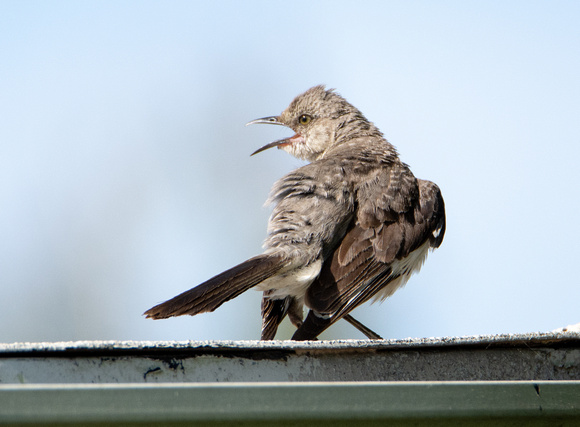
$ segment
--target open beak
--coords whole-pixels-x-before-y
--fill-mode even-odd
[[[251,156],[266,150],[273,147],[278,147],[282,145],[292,144],[291,143],[290,138],[286,138],[284,139],[278,140],[270,143],[260,148],[252,153]]]
[[[285,124],[280,122],[277,116],[269,116],[271,117],[266,117],[253,120],[247,123],[246,126],[254,124],[270,124],[277,125],[286,126]],[[291,138],[287,138],[279,140],[270,143],[260,148],[251,154],[251,156],[270,148],[288,144],[292,144]]]

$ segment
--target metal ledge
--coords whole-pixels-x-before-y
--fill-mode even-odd
[[[101,383],[243,382],[366,381],[510,381],[580,380],[580,333],[556,333],[374,341],[364,340],[302,342],[281,341],[127,342],[17,343],[0,345],[0,384]]]
[[[41,425],[145,426],[153,425],[262,426],[333,426],[383,425],[406,426],[481,425],[512,426],[580,425],[580,333],[557,333],[376,341],[262,342],[258,341],[212,342],[104,342],[20,343],[0,345],[0,424],[12,426]]]

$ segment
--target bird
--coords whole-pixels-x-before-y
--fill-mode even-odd
[[[383,301],[406,283],[412,275],[420,270],[429,252],[439,247],[443,241],[446,225],[444,201],[438,186],[430,181],[416,178],[407,164],[401,161],[396,149],[376,126],[335,90],[319,84],[297,96],[281,114],[253,120],[247,124],[268,124],[284,126],[292,130],[295,135],[266,144],[251,155],[276,147],[308,163],[284,176],[273,184],[267,203],[273,206],[263,252],[187,291],[144,312],[147,318],[158,319],[212,312],[224,303],[253,288],[263,292],[261,305],[262,321],[261,340],[274,340],[279,325],[287,315],[296,329],[291,340],[316,340],[320,334],[340,319],[347,320],[370,339],[381,339],[379,335],[353,318],[350,312],[367,301]],[[304,319],[304,309],[309,311]]]

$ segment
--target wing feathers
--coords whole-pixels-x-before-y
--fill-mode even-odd
[[[304,301],[317,315],[308,316],[302,328],[297,332],[296,339],[313,339],[321,332],[337,320],[346,315],[353,309],[373,297],[401,274],[392,270],[391,265],[394,261],[404,259],[428,240],[431,247],[438,247],[442,240],[445,230],[445,220],[444,203],[438,187],[429,181],[399,178],[391,174],[388,180],[390,187],[385,193],[388,197],[378,199],[375,204],[362,202],[367,208],[363,211],[359,210],[356,218],[339,246],[323,265],[320,275],[309,288]],[[395,189],[409,197],[401,198],[400,194],[393,196]],[[374,211],[375,215],[369,215]]]

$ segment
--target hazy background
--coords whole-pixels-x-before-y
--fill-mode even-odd
[[[356,2],[0,1],[0,342],[119,339],[258,339],[260,293],[251,291],[210,314],[159,321],[144,320],[141,312],[260,252],[270,210],[263,206],[272,182],[302,163],[275,149],[250,158],[248,154],[270,141],[292,134],[287,128],[243,125],[251,119],[280,113],[297,94],[320,82],[336,89],[382,129],[418,177],[433,180],[441,187],[447,206],[447,232],[442,247],[430,256],[421,273],[383,305],[361,306],[353,315],[387,338],[418,337],[544,331],[580,322],[580,288],[578,279],[580,146],[580,3],[575,1],[447,2]],[[344,322],[325,333],[324,338],[358,338],[362,335]],[[287,326],[278,336],[289,339],[292,329]]]

